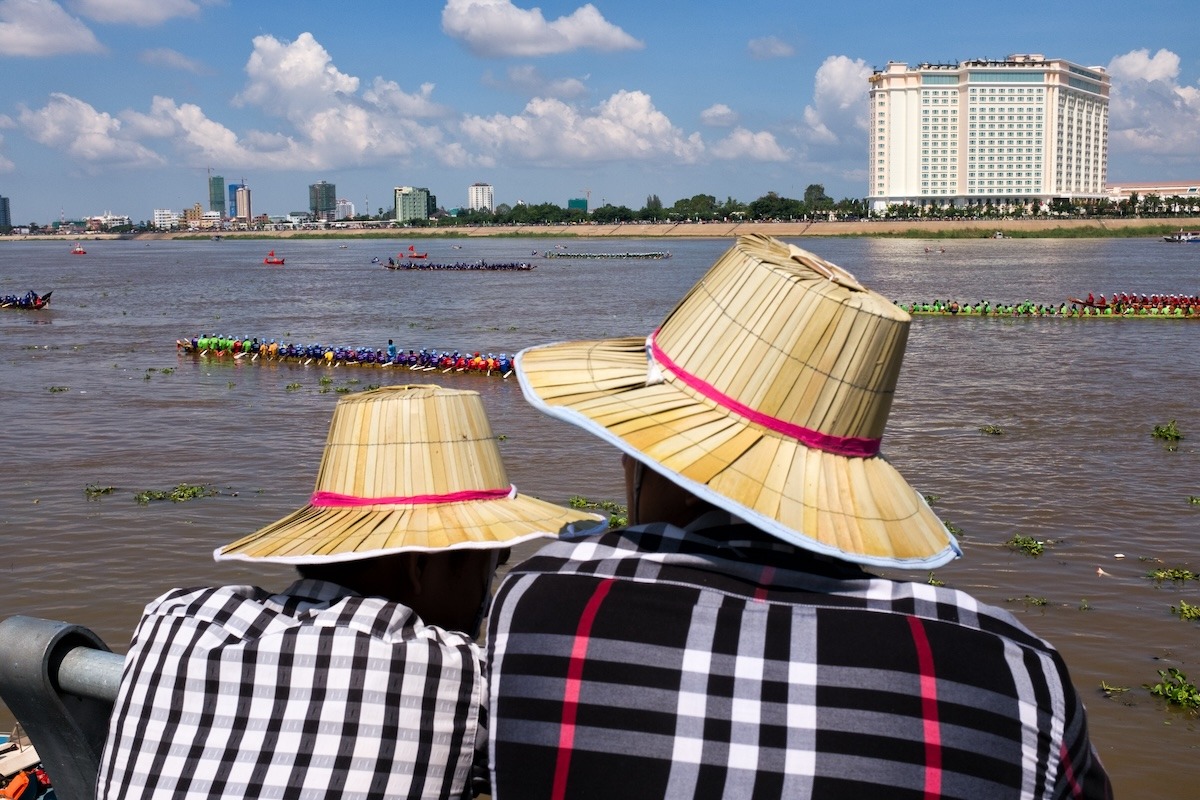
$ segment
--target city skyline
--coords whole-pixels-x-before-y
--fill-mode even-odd
[[[147,221],[156,208],[208,207],[210,174],[251,187],[255,212],[279,215],[307,208],[308,186],[327,180],[363,214],[390,209],[395,186],[424,186],[447,208],[468,206],[468,187],[480,181],[495,186],[495,204],[566,203],[574,197],[639,208],[654,194],[666,204],[701,193],[748,202],[771,192],[800,198],[808,184],[821,184],[832,198],[867,196],[868,77],[890,61],[946,63],[1032,52],[1106,70],[1112,76],[1107,183],[1200,181],[1200,61],[1185,26],[1169,26],[1179,8],[1157,0],[1133,6],[1108,0],[1092,3],[1085,19],[1069,6],[995,12],[968,7],[903,9],[881,2],[813,9],[770,0],[746,10],[666,2],[652,7],[623,0],[530,3],[519,0],[450,0],[427,4],[364,3],[348,14],[327,15],[317,3],[268,4],[229,0],[0,0],[0,62],[6,74],[6,101],[0,104],[0,195],[9,198],[13,224],[80,218],[108,211]],[[415,46],[420,58],[395,58]]]

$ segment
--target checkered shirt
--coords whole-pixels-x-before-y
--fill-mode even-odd
[[[491,613],[489,640],[492,787],[496,800],[536,798],[1008,798],[1111,797],[1108,779],[1089,742],[1084,710],[1058,653],[1004,611],[986,606],[960,591],[877,578],[846,564],[820,559],[713,511],[685,530],[662,523],[551,544],[509,574],[499,589]]]
[[[354,800],[361,798],[452,798],[469,796],[473,761],[486,769],[486,687],[479,648],[465,635],[425,625],[412,610],[398,603],[358,595],[327,581],[299,580],[280,595],[249,586],[173,590],[149,604],[131,642],[99,772],[97,794],[99,800],[278,798],[313,800]]]

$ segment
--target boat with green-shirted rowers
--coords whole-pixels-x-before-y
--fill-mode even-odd
[[[912,302],[896,301],[896,305],[916,317],[973,318],[1038,318],[1085,319],[1200,319],[1200,295],[1132,295],[1128,294],[1114,295],[1111,300],[1102,296],[1097,299],[1089,293],[1087,300],[1073,297],[1058,303],[1035,303],[1029,300],[1013,303],[982,300],[974,303],[940,299],[926,302]]]

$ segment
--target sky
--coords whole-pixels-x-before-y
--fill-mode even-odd
[[[1109,183],[1200,181],[1200,46],[1191,25],[1181,23],[1179,0],[1107,0],[1047,4],[858,2],[615,0],[358,0],[344,3],[264,0],[0,0],[0,187],[17,226],[110,213],[148,221],[155,210],[206,205],[209,174],[250,186],[256,215],[308,210],[308,185],[324,179],[360,213],[391,207],[394,186],[428,187],[443,208],[465,207],[470,183],[491,183],[497,204],[566,203],[574,197],[640,209],[653,194],[667,206],[700,193],[747,203],[770,192],[798,199],[814,183],[835,199],[866,195],[867,77],[891,61],[945,63],[1034,52],[1110,71]]]

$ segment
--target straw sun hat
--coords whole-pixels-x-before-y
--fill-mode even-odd
[[[910,318],[901,308],[861,286],[850,273],[801,249],[766,236],[752,235],[740,237],[649,337],[562,343],[525,349],[516,358],[516,371],[526,398],[539,409],[597,435],[699,497],[788,542],[816,552],[865,565],[931,569],[961,555],[958,545],[924,500],[878,452],[903,358]]]
[[[285,518],[214,552],[214,559],[305,564],[353,560],[406,551],[504,548],[531,539],[573,532],[577,522],[584,528],[603,527],[602,516],[564,508],[517,493],[507,477],[497,445],[478,393],[431,386],[393,386],[342,397],[336,404],[313,495],[307,505]]]

